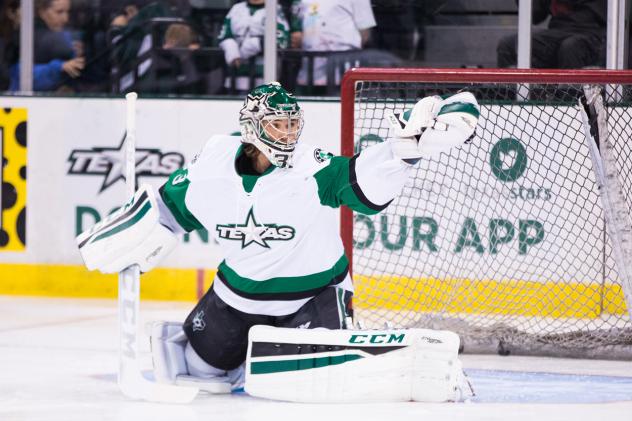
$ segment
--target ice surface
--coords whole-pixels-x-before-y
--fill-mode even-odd
[[[278,421],[391,420],[533,421],[555,420],[566,421],[632,421],[632,362],[558,359],[548,358],[463,355],[462,361],[478,395],[470,403],[453,404],[393,403],[354,404],[298,404],[268,401],[250,397],[243,393],[226,396],[200,395],[191,405],[168,405],[130,401],[121,395],[115,382],[117,366],[117,318],[115,301],[32,298],[0,296],[0,421],[33,420],[87,421],[112,420],[139,421],[214,421],[269,420]],[[193,303],[143,303],[141,313],[144,320],[183,320]],[[148,344],[144,340],[141,352],[144,367],[149,369]]]

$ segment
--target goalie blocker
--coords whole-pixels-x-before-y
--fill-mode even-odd
[[[465,377],[458,357],[459,337],[454,332],[422,329],[396,330],[354,330],[298,329],[278,328],[258,325],[250,328],[246,370],[245,390],[251,395],[264,398],[298,402],[343,402],[408,401],[434,402],[461,401],[473,396],[473,392]]]
[[[138,189],[134,195],[127,203],[104,219],[79,235],[76,239],[81,256],[88,270],[98,270],[104,273],[117,273],[137,263],[143,273],[153,269],[177,244],[178,240],[176,235],[169,229],[160,223],[160,214],[157,200],[151,186],[144,184]]]

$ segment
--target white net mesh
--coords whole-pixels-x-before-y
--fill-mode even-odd
[[[355,84],[353,133],[356,151],[388,138],[388,126],[383,118],[386,110],[410,108],[418,99],[431,94],[448,95],[464,89],[474,92],[482,107],[475,141],[435,160],[421,162],[400,197],[381,213],[370,217],[354,213],[353,271],[356,290],[353,307],[357,317],[369,327],[381,327],[387,322],[397,327],[419,326],[454,330],[460,334],[466,351],[489,351],[580,356],[630,357],[632,353],[632,325],[605,224],[605,217],[577,101],[582,94],[581,84],[530,84],[527,100],[517,101],[517,85],[496,83],[474,84],[361,81]],[[605,98],[610,135],[629,216],[632,193],[631,159],[632,109],[621,85],[604,90],[618,95]]]

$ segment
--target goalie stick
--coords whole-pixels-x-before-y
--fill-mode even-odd
[[[200,389],[193,387],[185,387],[153,382],[144,377],[140,369],[138,355],[138,344],[140,320],[140,270],[137,264],[119,272],[118,283],[119,344],[118,384],[122,393],[129,398],[155,402],[174,403],[187,403],[192,401]],[[135,142],[136,122],[135,116],[137,93],[131,92],[126,95],[126,129],[125,152],[125,165],[126,197],[131,197],[135,191]]]

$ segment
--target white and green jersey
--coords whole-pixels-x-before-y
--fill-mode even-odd
[[[376,23],[370,0],[301,0],[299,5],[294,4],[293,11],[301,20],[303,33],[302,48],[307,51],[340,51],[358,49],[362,49],[362,40],[361,31],[375,27]],[[313,64],[313,78],[315,86],[327,85],[327,59],[323,57],[315,57]],[[303,58],[303,64],[298,77],[298,84],[307,85],[308,62]]]
[[[294,313],[311,298],[328,286],[335,285],[352,291],[348,267],[336,221],[339,214],[335,209],[344,204],[363,214],[374,214],[384,209],[402,189],[411,167],[393,156],[389,142],[374,145],[352,158],[333,156],[315,147],[299,143],[296,148],[292,168],[282,169],[273,166],[259,176],[237,174],[236,159],[243,148],[238,136],[214,136],[186,168],[174,172],[160,190],[160,196],[175,220],[186,232],[204,227],[215,237],[223,249],[224,259],[219,266],[213,287],[218,296],[228,304],[242,312],[278,316]]]
[[[265,5],[250,5],[247,1],[243,1],[232,6],[225,18],[219,35],[218,36],[219,46],[224,50],[225,54],[226,63],[229,64],[236,58],[246,59],[261,53],[263,48],[262,41],[265,31]],[[280,6],[277,6],[277,46],[282,49],[289,47],[289,25]],[[255,43],[253,38],[258,38]]]

